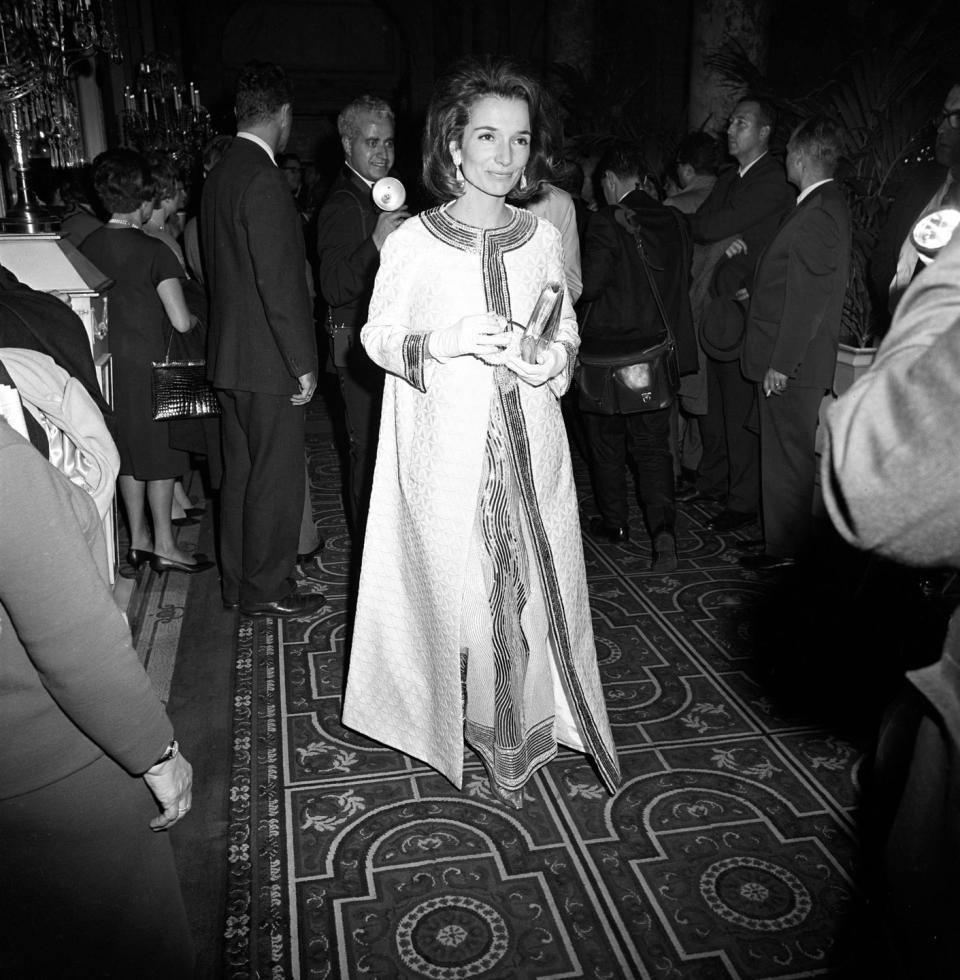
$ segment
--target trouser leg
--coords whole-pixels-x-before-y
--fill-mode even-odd
[[[383,372],[366,359],[366,363],[357,358],[358,364],[337,369],[344,406],[345,420],[349,442],[349,467],[346,483],[346,500],[352,531],[361,540],[364,534],[375,465],[382,396]]]
[[[624,416],[582,413],[589,437],[594,481],[594,489],[597,506],[604,521],[613,526],[627,526],[629,521],[626,476],[626,425]]]
[[[812,507],[816,467],[815,443],[822,389],[794,388],[789,386],[781,396],[764,397],[758,387],[761,452],[762,510],[766,553],[780,557],[799,557],[810,547],[812,535]]]
[[[702,441],[702,453],[698,469],[697,489],[702,495],[723,499],[727,496],[729,475],[724,418],[724,406],[720,382],[721,363],[708,357],[705,368],[708,392],[708,411],[701,419],[700,430]]]
[[[289,593],[293,579],[304,495],[304,407],[290,404],[289,396],[235,391],[239,420],[246,440],[249,466],[242,504],[242,573],[239,592],[240,603],[258,603],[274,601]]]
[[[759,440],[757,434],[746,427],[754,407],[755,385],[743,378],[738,361],[718,363],[721,394],[723,401],[724,429],[728,455],[729,483],[726,506],[731,510],[743,513],[755,513],[759,508]]]
[[[637,470],[639,496],[650,534],[654,537],[661,530],[673,530],[676,522],[675,487],[673,475],[673,460],[670,448],[670,408],[657,411],[631,414],[624,417],[630,448]]]

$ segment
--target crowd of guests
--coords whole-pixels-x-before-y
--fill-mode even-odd
[[[422,760],[461,786],[465,742],[484,762],[492,795],[511,807],[523,807],[525,783],[564,745],[590,755],[611,794],[621,779],[597,666],[568,433],[578,433],[590,464],[596,510],[586,528],[599,541],[631,546],[631,468],[656,574],[678,568],[677,501],[699,500],[717,505],[709,525],[721,534],[757,527],[755,538],[738,538],[745,568],[776,572],[804,558],[814,539],[815,440],[822,398],[832,386],[851,252],[851,212],[836,179],[845,134],[825,117],[795,123],[782,161],[770,151],[777,113],[766,99],[747,95],[733,108],[724,143],[702,132],[681,139],[668,174],[654,173],[642,148],[613,138],[589,165],[565,164],[556,106],[536,78],[505,59],[470,59],[437,82],[423,131],[422,183],[434,206],[383,211],[372,200],[373,183],[395,172],[394,113],[382,99],[361,95],[338,116],[343,168],[328,188],[287,147],[293,124],[293,88],[281,67],[253,61],[238,76],[235,135],[214,137],[203,153],[204,178],[185,222],[186,181],[173,160],[112,149],[95,159],[86,187],[72,175],[63,188],[63,234],[108,277],[114,403],[104,472],[115,474],[129,534],[128,565],[165,574],[219,570],[223,607],[251,617],[309,617],[322,610],[320,538],[312,518],[305,468],[305,409],[318,387],[317,310],[342,401],[350,452],[343,493],[359,576],[343,712],[344,725]],[[42,947],[54,921],[81,969],[95,962],[104,975],[189,976],[190,942],[166,838],[148,833],[174,825],[190,808],[191,772],[139,664],[105,581],[98,509],[85,481],[67,479],[16,397],[4,396],[0,430],[1,467],[0,682],[4,778],[0,795],[1,867],[9,894],[28,895],[4,916],[17,925],[10,963],[31,967],[59,951]],[[182,427],[152,419],[149,366],[183,340],[205,359],[221,412],[218,422]],[[835,414],[842,429],[829,505],[846,534],[899,554],[891,516],[899,504],[862,489],[849,410]],[[182,488],[192,453],[206,456],[220,526],[217,560],[180,548],[174,528],[198,513]],[[919,193],[915,217],[951,202],[960,169],[960,92],[954,88],[938,124],[939,185]],[[649,407],[623,399],[624,368],[638,376],[667,339],[676,376],[665,400]],[[929,505],[937,543],[906,533],[902,548],[915,560],[954,559],[950,505],[937,497]],[[888,286],[891,309],[923,263],[907,230]],[[543,338],[521,336],[548,283],[561,284],[560,298]],[[599,395],[575,384],[578,359],[611,367]],[[19,360],[0,358],[0,392],[21,390]],[[76,881],[83,890],[84,918],[64,915]],[[44,341],[56,361],[78,358]],[[924,467],[906,457],[902,480]]]

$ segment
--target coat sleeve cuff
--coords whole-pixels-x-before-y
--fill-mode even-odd
[[[417,332],[408,334],[404,341],[402,349],[403,361],[403,375],[410,384],[422,392],[426,392],[425,373],[425,363],[428,333],[424,332]]]

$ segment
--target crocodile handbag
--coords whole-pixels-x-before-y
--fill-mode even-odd
[[[152,362],[152,412],[154,421],[164,421],[172,419],[193,419],[220,416],[220,407],[214,390],[206,378],[206,365],[204,359],[170,360],[170,349],[174,334],[172,330],[162,362]]]

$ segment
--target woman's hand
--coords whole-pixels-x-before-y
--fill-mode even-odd
[[[501,351],[509,345],[513,336],[506,318],[492,313],[485,313],[466,316],[448,328],[431,332],[428,341],[428,351],[431,356],[440,361],[464,355],[473,355],[481,358],[493,355]]]
[[[541,386],[560,374],[567,365],[567,351],[560,343],[553,343],[545,350],[539,353],[536,364],[530,364],[520,356],[519,351],[506,359],[504,364],[519,377],[532,386],[536,387]]]

